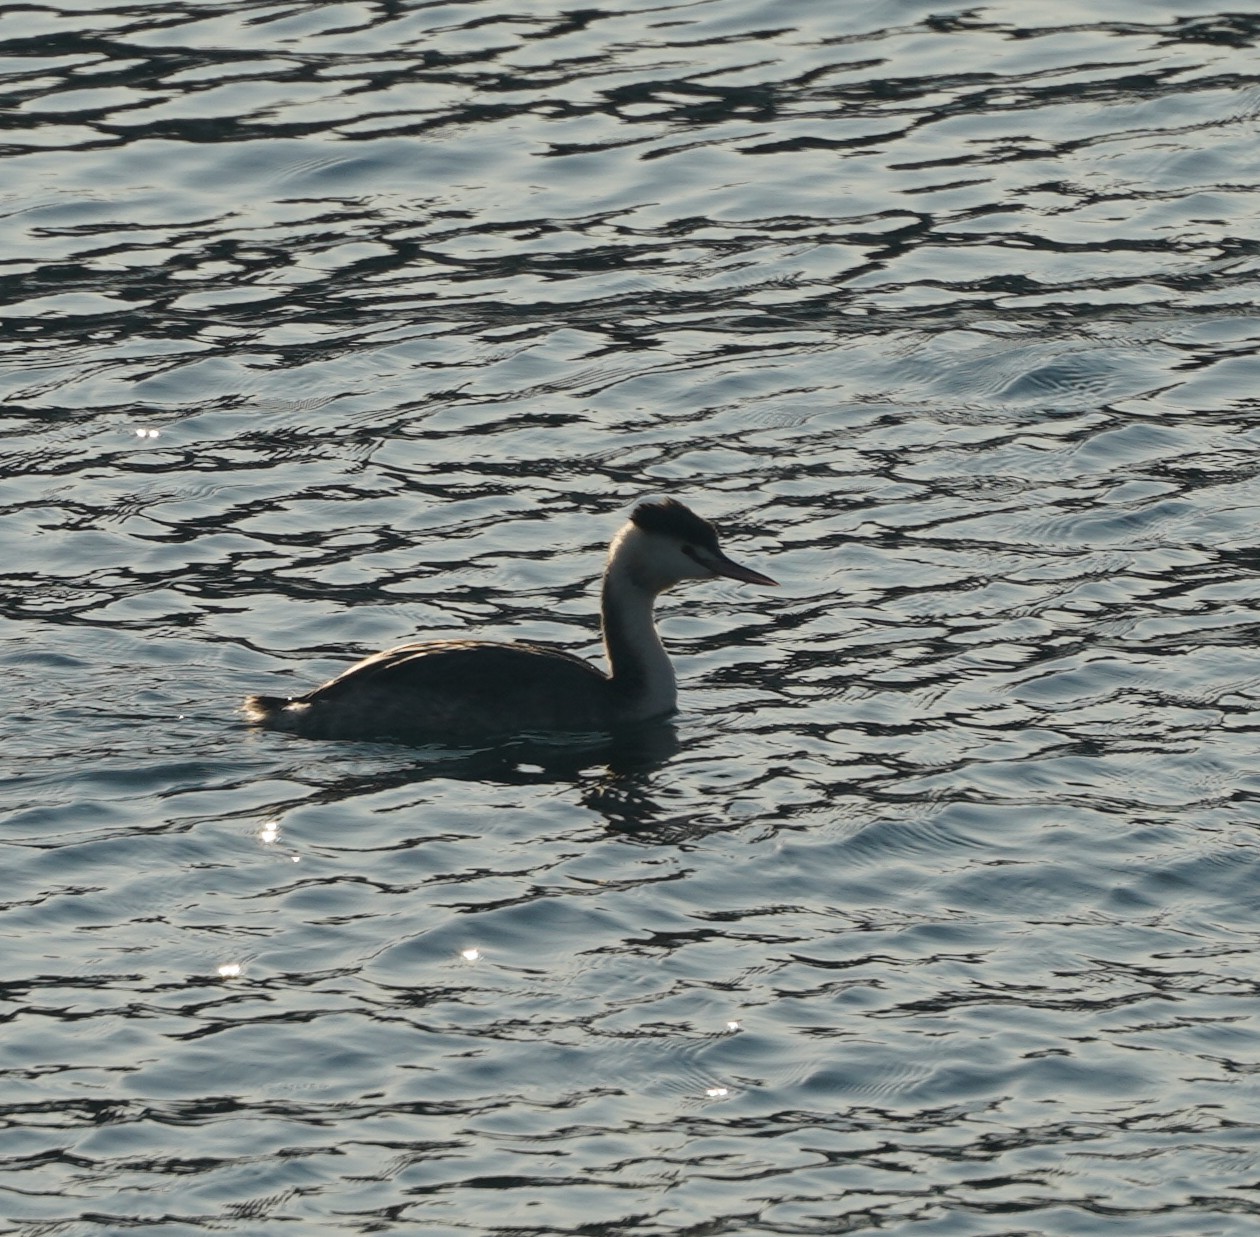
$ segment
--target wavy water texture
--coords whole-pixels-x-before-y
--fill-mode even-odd
[[[1257,1215],[1258,726],[1257,160],[1260,17],[1203,3],[858,5],[696,0],[589,6],[216,2],[12,6],[0,15],[0,513],[0,612],[8,707],[0,774],[5,869],[0,1230],[17,1234],[410,1232],[548,1234],[1251,1234]],[[241,696],[310,687],[364,652],[419,635],[519,635],[600,656],[594,578],[627,504],[649,492],[676,492],[719,523],[732,553],[783,582],[774,596],[728,584],[666,598],[661,616],[683,689],[681,716],[633,744],[512,742],[477,750],[306,742],[243,727]]]

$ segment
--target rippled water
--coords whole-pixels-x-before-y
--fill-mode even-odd
[[[5,738],[0,1230],[13,1234],[431,1232],[458,1234],[1251,1234],[1260,1208],[1260,792],[1253,711],[1260,686],[1257,148],[1260,15],[1195,3],[929,5],[690,0],[621,7],[233,2],[9,7],[1,17],[0,241]],[[297,692],[370,650],[420,635],[525,636],[596,655],[595,591],[604,546],[633,500],[674,492],[720,523],[730,553],[782,581],[775,595],[733,584],[678,592],[661,609],[683,696],[678,721],[639,748],[463,751],[311,742],[245,729],[235,709],[246,691]]]

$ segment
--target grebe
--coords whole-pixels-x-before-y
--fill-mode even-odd
[[[603,578],[601,603],[603,635],[610,673],[568,653],[535,644],[456,640],[405,644],[370,656],[307,695],[288,698],[254,695],[245,701],[246,716],[253,723],[314,738],[355,738],[462,735],[546,731],[601,732],[668,714],[676,708],[676,676],[653,623],[655,597],[684,580],[726,578],[772,587],[777,581],[732,561],[720,549],[714,527],[675,499],[641,501],[612,541]]]

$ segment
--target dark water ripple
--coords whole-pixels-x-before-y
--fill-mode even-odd
[[[609,8],[248,2],[12,7],[0,16],[0,401],[4,727],[0,1231],[17,1234],[358,1232],[577,1233],[1251,1234],[1259,1205],[1256,695],[1260,695],[1255,212],[1260,16],[1201,4],[857,6],[718,0]],[[422,633],[517,633],[596,652],[592,585],[607,538],[632,500],[652,490],[686,494],[784,588],[680,593],[663,610],[683,682],[683,714],[637,747],[463,751],[293,742],[243,731],[233,710],[244,692],[310,685],[358,653]]]

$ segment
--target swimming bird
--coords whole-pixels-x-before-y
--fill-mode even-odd
[[[308,694],[289,698],[258,695],[246,698],[245,713],[251,723],[316,738],[443,737],[531,732],[603,732],[672,713],[677,697],[674,670],[655,627],[654,604],[659,594],[684,581],[725,578],[771,587],[777,581],[734,562],[722,552],[714,527],[676,499],[641,501],[611,543],[601,588],[602,627],[609,672],[562,650],[532,643],[449,640],[405,644],[371,655]]]

